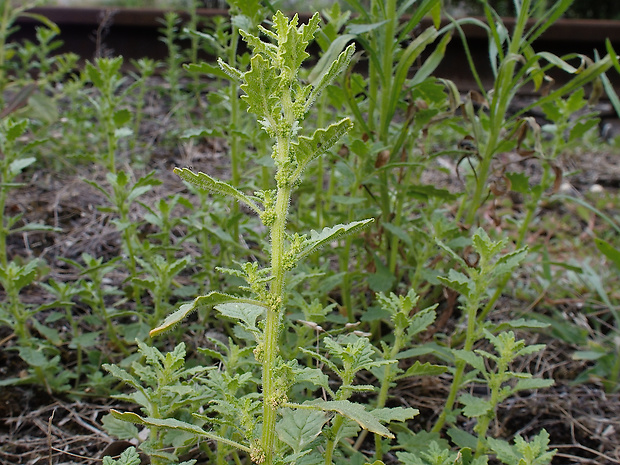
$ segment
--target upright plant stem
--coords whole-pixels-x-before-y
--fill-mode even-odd
[[[546,164],[543,169],[543,173],[540,184],[541,188],[538,192],[534,194],[534,198],[529,203],[525,217],[520,225],[518,237],[515,244],[516,248],[522,247],[525,240],[525,236],[542,196],[544,189],[549,181],[549,168]],[[508,282],[511,278],[511,275],[506,275],[499,283],[495,291],[478,316],[478,321],[482,322],[494,307],[497,301],[501,296]]]
[[[6,224],[5,217],[5,209],[7,197],[7,191],[4,187],[0,187],[0,214],[2,214],[2,218],[0,221],[0,265],[4,269],[6,269],[8,264],[6,245],[6,241],[8,233],[8,228]],[[2,178],[2,182],[8,182],[7,173],[7,169],[3,174]]]
[[[229,135],[231,143],[231,176],[232,184],[236,186],[240,185],[240,176],[239,169],[240,161],[239,138],[236,132],[240,130],[240,117],[238,91],[238,85],[233,82],[230,84],[231,126],[231,131]],[[239,32],[237,27],[232,26],[232,35],[229,50],[228,63],[235,68],[237,52]],[[232,235],[236,241],[239,234],[239,223],[237,220],[233,222]],[[239,211],[239,205],[235,201],[231,208],[231,216],[236,217]]]
[[[276,437],[275,428],[279,403],[276,392],[275,367],[279,344],[280,327],[283,310],[286,266],[285,255],[286,228],[288,212],[292,190],[292,185],[278,182],[275,206],[275,219],[271,229],[271,273],[273,277],[271,284],[264,333],[264,351],[262,381],[263,397],[263,420],[261,442],[262,451],[265,455],[265,464],[269,465],[273,464]],[[292,133],[288,132],[277,136],[276,151],[276,166],[281,170],[289,156]],[[292,110],[292,104],[290,90],[284,92],[282,97],[283,119],[290,128],[295,118]]]
[[[486,189],[486,184],[492,160],[495,154],[504,124],[508,107],[514,93],[513,79],[517,62],[516,58],[520,53],[531,0],[523,0],[505,58],[500,64],[489,112],[490,123],[489,135],[484,146],[484,150],[481,154],[481,161],[476,171],[477,177],[475,191],[471,198],[465,219],[466,225],[472,225],[475,221],[478,210],[482,204]],[[463,201],[468,201],[466,196]]]
[[[379,394],[378,396],[376,408],[379,409],[384,408],[387,401],[389,390],[394,376],[393,365],[386,365],[384,368],[384,373]],[[395,339],[389,355],[389,360],[395,360],[400,350],[403,343],[403,337],[404,333],[401,327],[397,327],[395,331]],[[375,460],[382,460],[383,456],[383,448],[382,439],[380,435],[375,434]]]
[[[12,7],[11,2],[7,0],[3,0],[1,4],[2,12],[2,17],[0,21],[0,104],[4,104],[3,92],[6,84],[6,75],[4,67],[5,67],[6,54],[7,50],[6,43],[8,35],[8,31],[10,24],[9,13]]]
[[[262,380],[263,396],[263,419],[261,443],[262,449],[265,454],[265,463],[269,465],[273,463],[273,454],[275,447],[275,432],[276,416],[278,405],[278,399],[276,399],[275,364],[278,352],[280,328],[283,300],[283,295],[285,280],[284,257],[284,248],[286,217],[291,192],[290,188],[278,189],[276,208],[278,213],[271,232],[272,248],[272,256],[271,260],[272,272],[274,277],[270,291],[270,307],[267,311],[264,334],[265,339]]]
[[[462,383],[464,373],[467,363],[462,360],[457,360],[455,364],[455,371],[451,386],[450,391],[443,410],[437,420],[431,431],[434,432],[440,432],[444,425],[448,415],[452,410]],[[476,316],[484,289],[480,289],[479,280],[476,283],[475,293],[467,304],[466,312],[467,320],[466,336],[463,349],[467,352],[471,352],[476,341],[477,320]],[[481,268],[485,265],[481,264]]]
[[[379,137],[382,142],[387,143],[389,136],[389,127],[391,123],[391,117],[389,109],[391,105],[389,97],[392,91],[393,78],[392,73],[394,47],[395,43],[395,38],[394,40],[396,21],[396,0],[388,0],[386,7],[386,23],[382,43],[382,67],[383,81],[380,118],[379,127],[380,132]]]

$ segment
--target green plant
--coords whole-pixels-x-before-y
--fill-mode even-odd
[[[471,127],[470,137],[475,155],[473,190],[470,195],[463,196],[457,218],[472,226],[476,221],[478,212],[489,193],[488,182],[492,164],[497,154],[511,149],[526,150],[521,146],[530,121],[522,116],[536,106],[546,106],[594,81],[612,65],[611,57],[607,56],[593,63],[588,57],[572,54],[561,58],[547,52],[534,52],[533,44],[568,8],[573,0],[558,0],[552,4],[531,28],[527,26],[528,19],[543,0],[527,0],[515,3],[516,24],[510,34],[499,16],[487,3],[483,3],[487,24],[474,20],[467,20],[485,29],[489,35],[489,54],[495,79],[492,93],[485,90],[471,61],[470,65],[483,99],[477,112],[471,99],[465,105],[465,116]],[[575,76],[557,89],[547,93],[514,114],[509,114],[509,108],[518,90],[531,82],[538,91],[545,81],[548,70],[556,67]],[[471,59],[460,24],[455,23],[465,45],[467,56]],[[569,60],[577,60],[580,64],[576,67],[569,64]],[[540,147],[535,144],[534,153]],[[523,223],[521,228],[527,228],[527,224]]]
[[[492,241],[484,230],[478,229],[472,237],[473,250],[476,255],[476,260],[475,264],[469,264],[460,256],[444,244],[440,243],[443,249],[459,264],[463,271],[451,269],[446,277],[439,277],[440,281],[460,294],[463,300],[462,308],[466,323],[465,337],[462,351],[455,354],[468,354],[473,352],[475,343],[481,338],[484,325],[478,318],[478,313],[484,301],[488,296],[488,291],[516,268],[525,256],[526,250],[522,248],[506,254],[499,255],[506,245],[507,240]],[[439,432],[443,427],[448,417],[452,412],[458,393],[469,380],[464,374],[468,363],[463,357],[456,355],[454,374],[450,391],[442,412],[433,428],[433,432]]]
[[[131,131],[126,125],[131,121],[132,115],[128,109],[123,107],[123,95],[120,91],[122,85],[125,80],[120,73],[120,69],[123,63],[123,56],[112,58],[97,58],[94,63],[87,62],[85,69],[85,74],[99,92],[98,97],[89,99],[96,111],[96,115],[101,124],[102,132],[106,141],[106,153],[104,153],[104,165],[111,174],[115,174],[117,169],[116,156],[120,139],[131,135]]]
[[[6,115],[0,121],[0,276],[0,283],[6,296],[0,307],[0,323],[12,329],[17,337],[17,349],[21,357],[30,367],[34,373],[32,380],[46,386],[51,393],[52,388],[49,383],[60,372],[59,359],[56,349],[33,337],[31,325],[45,335],[45,327],[33,318],[42,308],[25,304],[19,296],[22,291],[39,280],[44,271],[44,261],[36,259],[25,261],[17,257],[9,259],[7,248],[7,237],[12,234],[29,231],[55,231],[55,229],[46,225],[34,223],[19,224],[22,219],[22,214],[10,215],[7,210],[10,192],[23,185],[17,181],[23,172],[37,160],[31,156],[32,149],[43,142],[39,138],[23,144],[20,140],[28,128],[28,120],[14,120]],[[23,105],[26,94],[19,95],[9,108],[8,112]],[[67,377],[63,375],[55,379],[55,387],[64,387]],[[21,381],[18,379],[9,379],[5,384],[12,384]]]
[[[246,69],[249,64],[249,53],[239,56],[239,27],[250,33],[256,33],[258,25],[262,23],[268,10],[263,4],[262,0],[244,1],[229,0],[230,22],[219,22],[211,34],[194,30],[187,31],[193,40],[201,39],[212,54],[219,57],[226,57],[228,64],[232,67]],[[230,182],[235,186],[240,186],[242,181],[242,168],[247,160],[244,156],[246,146],[255,141],[244,135],[253,130],[248,130],[248,119],[243,112],[245,103],[239,97],[239,87],[237,82],[232,81],[227,88],[211,93],[210,97],[212,103],[217,103],[224,108],[228,116],[224,124],[189,131],[185,136],[222,135],[229,141],[231,176]],[[184,67],[195,76],[203,74],[219,78],[228,79],[227,75],[220,67],[204,62],[197,63],[196,56],[192,53],[192,62]],[[232,217],[238,220],[232,224],[231,233],[234,241],[239,237],[239,205],[235,203],[232,207]]]
[[[467,194],[462,197],[456,219],[469,227],[479,222],[479,214],[486,199],[504,195],[513,186],[515,192],[525,192],[528,199],[524,217],[518,220],[519,229],[517,246],[522,246],[527,232],[544,195],[553,184],[553,179],[559,179],[561,172],[554,160],[558,152],[566,143],[558,132],[550,148],[543,147],[539,125],[531,118],[523,115],[538,105],[544,108],[550,116],[555,116],[566,123],[565,115],[553,103],[576,92],[575,97],[569,97],[564,105],[570,106],[582,96],[580,89],[592,82],[599,86],[598,78],[613,64],[610,55],[594,62],[586,56],[570,54],[561,58],[547,52],[534,52],[533,42],[545,32],[569,7],[573,0],[558,0],[544,11],[531,28],[527,22],[541,6],[543,0],[526,0],[515,4],[516,23],[511,32],[487,2],[483,3],[487,24],[471,19],[454,23],[462,38],[471,69],[478,84],[480,93],[471,94],[463,106],[465,120],[470,125],[467,131],[460,130],[469,148],[466,156],[472,169],[468,175]],[[472,23],[484,28],[489,34],[489,54],[495,79],[492,92],[487,92],[481,82],[475,68],[461,26],[465,23]],[[490,179],[499,154],[513,150],[525,156],[535,156],[540,159],[543,167],[542,182],[533,188],[525,175],[510,173],[504,175],[505,168],[501,170],[499,179]],[[558,88],[544,93],[532,103],[512,114],[508,110],[519,89],[528,84],[533,84],[536,90],[541,90],[547,78],[547,72],[555,67],[574,76]],[[502,293],[510,276],[503,278],[477,318],[481,321],[491,312]],[[589,122],[584,125],[577,124],[571,129],[577,133],[588,128]],[[578,60],[578,66],[573,66],[568,62]],[[478,103],[475,109],[474,100]]]
[[[14,2],[7,0],[0,0],[0,98],[0,102],[4,105],[4,93],[10,81],[9,76],[9,61],[16,53],[15,44],[10,44],[8,39],[11,34],[16,31],[15,22],[19,17],[29,17],[44,24],[50,31],[58,32],[58,27],[44,16],[26,11],[38,5],[40,1],[36,0],[21,2],[18,7]]]
[[[130,217],[130,213],[138,198],[148,192],[155,186],[161,184],[160,180],[154,179],[154,171],[133,181],[127,171],[115,171],[107,173],[106,177],[109,187],[87,180],[89,184],[102,193],[111,204],[111,207],[105,206],[98,207],[103,211],[114,213],[119,216],[112,220],[120,233],[122,238],[123,250],[127,258],[126,266],[130,275],[130,279],[138,278],[139,272],[138,261],[143,245],[138,236],[138,224]],[[134,286],[132,294],[134,301],[139,309],[141,309],[139,288]]]
[[[318,28],[319,16],[315,15],[308,24],[297,27],[297,17],[289,21],[279,11],[274,17],[274,32],[260,28],[273,42],[266,42],[242,30],[243,37],[254,50],[250,70],[243,74],[221,61],[220,66],[233,78],[240,82],[249,111],[256,115],[265,131],[275,140],[272,155],[276,168],[274,189],[256,192],[251,198],[234,187],[202,173],[197,174],[188,169],[175,170],[183,179],[204,189],[230,196],[243,203],[258,215],[270,234],[270,265],[262,268],[257,262],[246,262],[235,270],[222,270],[246,280],[248,296],[239,297],[214,291],[183,306],[150,333],[157,335],[168,329],[190,313],[205,306],[214,306],[223,316],[236,322],[245,339],[254,343],[253,353],[261,368],[260,380],[262,409],[250,408],[243,412],[245,420],[238,441],[170,421],[161,421],[113,412],[115,417],[145,424],[158,424],[193,432],[199,436],[212,437],[241,451],[248,452],[253,461],[260,463],[290,462],[312,452],[307,446],[320,434],[328,420],[326,413],[333,417],[329,428],[324,431],[325,451],[322,459],[328,464],[332,463],[333,455],[341,440],[351,434],[351,426],[362,427],[387,437],[393,436],[381,423],[410,418],[416,412],[412,409],[379,409],[382,413],[374,416],[361,405],[348,400],[352,394],[368,387],[353,385],[356,372],[393,363],[393,361],[374,360],[374,351],[368,339],[351,335],[343,339],[325,338],[323,342],[329,358],[313,351],[303,351],[307,355],[327,365],[341,381],[339,389],[333,390],[327,383],[327,377],[315,369],[299,366],[296,360],[284,360],[279,348],[289,296],[287,285],[292,271],[300,260],[337,238],[358,230],[368,224],[371,220],[358,221],[325,229],[307,236],[286,233],[287,217],[292,194],[304,170],[309,163],[327,151],[351,125],[347,119],[317,130],[309,137],[299,135],[307,111],[327,85],[346,67],[353,52],[352,45],[338,56],[314,85],[300,85],[296,77],[302,62],[308,55],[304,50]],[[292,388],[300,382],[309,382],[325,390],[332,400],[316,400],[300,403],[287,401]],[[298,415],[312,423],[311,434],[298,428],[292,439],[282,431],[293,434],[290,423]],[[287,456],[283,455],[286,443],[290,448]]]
[[[133,134],[134,136],[131,140],[130,145],[133,150],[139,135],[142,119],[146,93],[148,88],[147,84],[149,79],[160,65],[160,63],[152,59],[143,57],[132,62],[138,73],[132,86],[132,88],[137,88],[137,95],[135,107],[135,113],[133,117]]]
[[[319,64],[309,77],[310,81],[318,76],[325,65],[352,40],[358,41],[364,50],[355,56],[357,67],[366,66],[367,73],[360,73],[351,69],[346,73],[339,89],[329,89],[324,104],[334,106],[352,115],[355,124],[339,160],[331,170],[316,171],[316,190],[325,183],[328,187],[326,194],[317,200],[316,216],[318,220],[338,209],[343,221],[351,221],[354,210],[358,209],[377,219],[376,230],[366,236],[363,244],[356,244],[353,237],[348,238],[340,257],[340,268],[349,271],[342,276],[342,306],[350,322],[355,321],[354,308],[365,303],[353,301],[355,281],[359,276],[366,277],[371,291],[386,292],[408,284],[409,266],[424,266],[428,256],[418,254],[416,235],[408,225],[438,208],[438,199],[448,192],[421,184],[421,174],[432,158],[424,148],[437,123],[451,117],[460,99],[455,87],[448,81],[439,80],[431,76],[442,59],[451,36],[448,28],[438,30],[442,3],[436,0],[426,0],[421,2],[395,1],[347,2],[358,17],[349,22],[336,6],[326,14],[334,24],[320,37],[319,43],[325,51]],[[428,14],[435,24],[414,37],[412,32]],[[345,34],[335,37],[333,29],[347,23]],[[352,261],[351,254],[361,254],[360,260]],[[413,194],[421,202],[408,202]],[[406,21],[399,21],[406,14],[410,14]]]
[[[138,465],[141,463],[141,459],[135,447],[129,447],[116,459],[107,455],[103,459],[103,465]]]
[[[103,257],[95,258],[88,254],[82,254],[81,259],[83,265],[76,261],[64,259],[66,262],[76,267],[85,278],[80,288],[80,296],[82,301],[87,305],[94,317],[98,319],[98,326],[104,326],[109,340],[117,350],[129,355],[126,343],[119,338],[119,332],[113,318],[120,312],[109,304],[109,298],[121,294],[118,290],[104,284],[107,275],[113,271],[119,266],[120,258],[113,259],[104,263]]]
[[[436,305],[422,309],[416,309],[420,297],[411,290],[404,296],[378,294],[377,298],[382,310],[389,314],[393,330],[393,340],[389,342],[382,341],[382,359],[393,362],[375,371],[380,387],[375,406],[377,408],[384,408],[388,399],[389,391],[395,381],[415,376],[430,375],[439,375],[448,369],[444,366],[434,365],[417,361],[405,371],[397,367],[397,361],[406,357],[406,353],[411,350],[411,346],[419,334],[423,332],[434,322],[436,315],[435,311]],[[375,435],[375,460],[382,460],[384,447],[381,436]],[[358,444],[362,442],[358,438]]]
[[[199,426],[203,423],[190,415],[209,399],[211,393],[200,376],[209,369],[201,366],[190,368],[185,366],[186,351],[183,343],[177,345],[173,351],[163,354],[157,349],[138,342],[139,351],[144,359],[144,364],[137,361],[132,363],[133,374],[114,365],[106,364],[102,367],[113,375],[136,389],[134,393],[127,395],[115,395],[116,398],[140,405],[145,415],[153,421],[164,419],[177,419],[177,421],[189,421]],[[149,431],[149,439],[141,444],[141,449],[150,456],[152,465],[161,465],[176,461],[178,452],[168,453],[163,450],[165,446],[171,445],[181,449],[192,440],[191,432],[169,431],[164,423],[159,427],[151,423]],[[105,417],[104,423],[110,431],[121,429],[125,438],[138,438],[138,431],[136,427],[125,424],[119,425],[113,417]],[[183,462],[183,464],[190,465],[196,461]]]
[[[462,414],[476,420],[475,432],[478,436],[475,447],[476,457],[488,451],[488,430],[491,422],[495,417],[498,405],[517,392],[523,390],[539,389],[553,385],[555,381],[533,378],[529,373],[516,373],[510,370],[511,364],[519,357],[537,352],[544,348],[544,344],[528,345],[522,340],[517,341],[512,331],[501,332],[496,336],[484,329],[484,336],[493,345],[496,355],[481,349],[473,351],[462,350],[454,352],[457,361],[466,363],[475,369],[467,375],[470,379],[475,376],[474,382],[481,382],[487,385],[490,393],[487,400],[467,393],[459,395],[459,401],[463,406]],[[462,432],[452,430],[453,438],[462,436]]]

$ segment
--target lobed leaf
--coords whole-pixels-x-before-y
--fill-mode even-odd
[[[536,390],[540,389],[547,388],[555,384],[555,381],[552,379],[530,378],[524,379],[519,379],[516,384],[512,389],[512,392],[515,392],[523,390]]]
[[[133,445],[122,452],[117,460],[113,459],[112,457],[108,456],[103,457],[103,465],[141,465],[142,460],[139,454]]]
[[[10,163],[9,167],[9,171],[11,176],[15,177],[19,174],[26,168],[36,162],[36,157],[26,157],[24,158],[20,158],[15,160]]]
[[[310,56],[306,50],[308,43],[312,40],[321,20],[319,13],[314,14],[307,24],[302,24],[298,29],[295,27],[297,23],[297,15],[289,22],[282,12],[278,11],[274,17],[274,22],[275,26],[278,31],[279,58],[281,59],[283,68],[288,68],[290,73],[297,73],[305,59]]]
[[[247,329],[253,332],[258,331],[256,324],[258,317],[264,314],[266,310],[265,306],[242,302],[230,302],[221,304],[215,306],[215,309],[219,311],[223,316],[241,321],[243,326]]]
[[[459,401],[464,405],[463,410],[463,415],[469,418],[474,418],[484,416],[492,412],[493,408],[492,404],[488,401],[484,399],[466,393],[459,396]]]
[[[235,82],[241,82],[243,78],[243,73],[235,68],[232,67],[226,63],[220,58],[218,58],[218,64],[221,69],[225,75]]]
[[[465,296],[469,295],[470,291],[471,282],[469,278],[464,274],[454,269],[450,269],[447,277],[439,276],[437,279],[444,284],[452,289]]]
[[[350,44],[346,49],[339,54],[337,59],[332,62],[327,70],[319,76],[313,84],[312,90],[307,100],[305,107],[306,112],[327,86],[329,86],[348,66],[355,50],[354,44]],[[332,45],[336,44],[341,45],[337,38]],[[347,43],[350,38],[343,42]],[[321,60],[326,56],[324,55]],[[319,62],[323,67],[323,64]],[[331,45],[329,50],[331,50]]]
[[[416,360],[417,361],[402,374],[396,377],[395,380],[418,376],[437,376],[446,372],[448,367],[444,366],[431,364],[430,362],[420,363],[420,361]]]
[[[454,349],[453,353],[456,359],[461,360],[465,362],[474,368],[482,372],[486,372],[485,364],[483,358],[470,351],[466,350],[458,349]]]
[[[119,439],[139,439],[139,433],[136,427],[132,424],[118,419],[109,414],[102,417],[102,424],[106,432],[111,435]]]
[[[320,248],[337,239],[346,235],[354,233],[364,228],[374,221],[374,218],[356,221],[346,224],[340,224],[333,227],[326,227],[319,233],[315,231],[311,231],[311,236],[304,241],[302,251],[298,254],[298,259],[304,258]]]
[[[276,426],[276,432],[281,441],[289,445],[295,453],[299,453],[316,439],[321,432],[324,424],[328,421],[328,417],[324,412],[313,410],[294,410],[287,408],[281,410],[281,419]]]
[[[218,441],[249,453],[251,448],[226,438],[205,431],[198,426],[172,418],[160,419],[148,417],[144,418],[132,412],[126,412],[122,413],[111,408],[110,413],[114,418],[132,423],[159,428],[183,431]]]
[[[310,162],[322,154],[328,151],[342,136],[352,128],[353,125],[349,118],[345,118],[340,121],[331,125],[326,128],[322,128],[315,130],[311,137],[300,136],[297,143],[292,144],[291,150],[295,155],[298,165],[295,175],[299,177],[301,173]]]
[[[335,412],[349,419],[354,421],[364,429],[384,437],[391,438],[395,436],[384,426],[380,422],[372,413],[368,412],[363,405],[344,400],[336,401],[328,401],[318,400],[308,404],[303,404],[303,406],[324,411]]]
[[[375,409],[370,412],[376,419],[383,423],[388,424],[393,421],[398,421],[403,422],[413,418],[419,414],[419,410],[412,408],[396,407],[391,408],[379,408]]]
[[[275,109],[278,105],[280,91],[278,89],[280,81],[275,67],[271,66],[266,59],[259,55],[254,55],[251,60],[251,69],[242,76],[245,82],[241,85],[241,89],[246,93],[241,97],[248,104],[248,112],[252,112],[260,118],[271,119]]]
[[[321,56],[319,60],[308,76],[308,80],[315,88],[320,79],[327,73],[330,68],[334,66],[334,61],[338,60],[346,45],[355,38],[355,34],[341,34],[330,43],[328,48]]]
[[[181,305],[179,309],[167,317],[161,325],[151,330],[148,334],[152,337],[159,335],[169,330],[189,315],[198,309],[231,302],[243,302],[258,305],[263,304],[252,299],[242,298],[214,291],[206,295],[198,297],[192,302]]]
[[[222,195],[233,197],[235,199],[242,202],[251,208],[255,212],[260,215],[261,211],[257,204],[246,195],[230,184],[217,180],[202,172],[196,173],[187,168],[175,168],[174,172],[184,180],[196,186],[201,189]]]

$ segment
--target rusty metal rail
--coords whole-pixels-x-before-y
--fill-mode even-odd
[[[32,10],[47,17],[58,25],[61,31],[60,39],[64,42],[61,52],[73,51],[85,59],[91,59],[104,51],[113,54],[122,55],[127,59],[146,56],[163,61],[167,53],[165,45],[159,40],[161,23],[166,10],[152,9],[110,8],[72,8],[49,7]],[[533,44],[536,50],[552,52],[560,57],[573,52],[593,57],[595,48],[601,55],[605,54],[605,40],[609,39],[616,50],[620,50],[620,21],[592,20],[560,20]],[[454,37],[447,49],[445,58],[437,71],[438,76],[453,80],[461,90],[467,91],[475,86],[459,37]],[[492,81],[491,69],[488,64],[487,33],[479,27],[465,24],[464,29],[478,71],[486,86]],[[23,18],[18,21],[19,31],[11,36],[11,40],[34,40],[36,22],[29,18]],[[216,9],[200,9],[197,13],[207,21],[211,17],[226,14],[226,10]],[[620,77],[613,71],[610,75],[614,84],[620,86]],[[182,19],[188,20],[188,13],[180,12]],[[421,29],[430,26],[430,22],[422,22]],[[512,19],[505,19],[506,24],[510,27]]]

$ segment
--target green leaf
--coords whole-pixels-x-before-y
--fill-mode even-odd
[[[116,127],[119,128],[123,126],[131,120],[131,112],[127,109],[122,109],[115,111],[113,115],[113,120]]]
[[[487,439],[489,446],[493,451],[496,455],[499,460],[506,464],[515,465],[521,465],[520,458],[516,452],[511,445],[507,442],[503,440],[490,437]]]
[[[60,30],[57,24],[52,21],[44,15],[27,11],[23,12],[20,12],[19,15],[21,17],[31,18],[44,24],[46,28],[50,29],[55,35],[60,34]],[[29,5],[25,1],[22,5]]]
[[[454,349],[453,352],[456,358],[464,361],[471,366],[482,372],[486,372],[484,361],[484,359],[470,351],[458,349]]]
[[[206,295],[197,297],[193,302],[184,304],[178,310],[167,317],[161,325],[153,329],[149,333],[151,337],[159,335],[169,330],[190,314],[199,309],[214,306],[220,304],[232,302],[248,303],[258,305],[262,305],[262,303],[252,299],[242,298],[214,291]]]
[[[24,119],[16,122],[9,122],[5,135],[7,140],[10,142],[13,142],[25,132],[28,125],[28,120]]]
[[[295,172],[294,179],[298,178],[309,163],[316,158],[329,150],[353,125],[350,119],[346,118],[336,123],[332,124],[328,127],[315,130],[310,138],[304,136],[300,137],[297,143],[292,144],[291,150],[294,154],[298,164],[298,168]]]
[[[465,393],[460,396],[459,400],[464,406],[462,413],[469,418],[474,418],[483,416],[487,415],[492,411],[493,407],[490,402],[484,399]]]
[[[436,198],[448,201],[456,200],[458,196],[445,189],[440,189],[432,185],[419,185],[415,184],[408,187],[407,192],[413,195],[417,195],[424,198]]]
[[[33,318],[31,321],[35,329],[44,337],[49,341],[56,346],[61,346],[63,342],[60,336],[59,331],[53,328],[48,327],[44,325],[37,320]]]
[[[347,29],[350,34],[354,35],[358,35],[367,33],[377,29],[381,27],[386,24],[389,20],[384,20],[375,23],[369,24],[353,24],[349,25]]]
[[[515,392],[523,390],[536,390],[540,389],[547,388],[555,384],[555,381],[552,379],[530,378],[524,379],[519,379],[516,384],[512,390],[512,392]]]
[[[281,419],[276,426],[276,432],[281,440],[292,448],[295,453],[299,453],[316,439],[321,432],[324,424],[328,421],[328,417],[324,412],[312,410],[298,409],[294,410],[288,408],[280,410]]]
[[[9,168],[10,174],[14,177],[21,173],[25,168],[31,165],[36,161],[36,157],[26,157],[17,159],[10,163]]]
[[[491,332],[496,333],[510,329],[543,329],[549,327],[549,323],[546,323],[538,320],[519,318],[517,319],[497,324],[499,325],[494,326]]]
[[[115,365],[111,364],[103,364],[102,367],[116,378],[135,388],[140,391],[143,391],[143,388],[139,380],[125,370]]]
[[[229,73],[224,71],[220,66],[216,66],[205,62],[199,63],[192,63],[184,65],[185,69],[187,69],[190,73],[203,74],[224,79],[228,79],[231,75]],[[241,74],[239,73],[238,77],[237,81],[241,79]]]
[[[406,245],[409,247],[413,247],[413,242],[410,233],[403,228],[395,225],[391,223],[386,223],[382,226],[399,239]]]
[[[422,364],[419,360],[415,360],[417,361],[403,373],[394,379],[397,380],[411,377],[422,376],[437,376],[446,372],[448,367],[444,366],[431,364],[430,362],[426,362]]]
[[[227,64],[220,58],[218,58],[218,64],[226,76],[235,82],[241,82],[243,79],[243,73]]]
[[[375,254],[375,265],[376,271],[367,277],[367,282],[371,290],[375,292],[387,292],[392,288],[396,278],[387,266],[385,266],[381,260]]]
[[[142,461],[140,456],[135,447],[129,447],[122,452],[117,460],[115,460],[109,456],[103,457],[103,465],[140,465]]]
[[[522,261],[526,258],[528,252],[526,247],[522,247],[522,248],[506,254],[500,257],[495,264],[493,268],[492,272],[494,276],[500,276],[508,274],[512,272],[516,267],[520,265]]]
[[[22,346],[24,347],[18,347],[18,352],[20,357],[29,365],[33,367],[44,367],[48,365],[49,361],[45,355],[42,351],[32,347]]]
[[[392,93],[389,98],[389,102],[388,115],[393,115],[400,100],[400,95],[403,90],[404,83],[413,64],[424,50],[438,37],[438,31],[433,27],[429,27],[417,36],[405,49],[399,59],[394,70],[394,82],[392,86]],[[442,40],[443,47],[448,43],[444,44]]]
[[[569,141],[581,141],[581,140],[587,132],[598,126],[600,119],[592,117],[584,121],[579,121],[570,129],[568,137]]]
[[[447,277],[438,276],[439,281],[461,294],[466,296],[469,295],[471,282],[469,278],[461,272],[451,268],[448,273]]]
[[[38,92],[29,97],[28,104],[32,110],[27,113],[34,118],[45,123],[50,124],[58,120],[59,115],[56,101],[42,92]]]
[[[110,414],[107,414],[102,417],[102,424],[105,431],[109,434],[119,439],[139,439],[139,434],[138,430],[135,425],[118,419],[114,417]]]
[[[407,336],[411,339],[416,335],[425,330],[434,322],[436,318],[436,314],[435,310],[438,305],[439,304],[435,304],[420,311],[415,313],[414,315],[409,318],[409,323],[407,329]]]
[[[271,66],[261,55],[254,55],[251,60],[251,69],[243,75],[243,83],[240,88],[246,93],[241,97],[248,104],[248,111],[254,113],[260,118],[272,119],[272,114],[278,106],[280,92],[279,88],[280,80],[275,67]]]
[[[172,418],[163,419],[151,418],[144,418],[132,412],[126,412],[122,413],[111,408],[110,413],[114,418],[136,424],[144,425],[159,428],[177,430],[192,433],[198,436],[204,437],[218,441],[249,453],[252,452],[250,448],[231,440],[205,431],[201,428],[195,425]]]
[[[229,184],[215,179],[208,175],[202,172],[196,173],[187,168],[175,168],[174,173],[181,177],[184,180],[196,186],[201,189],[223,195],[232,197],[238,201],[245,203],[248,206],[255,212],[260,215],[261,211],[259,207],[248,196]]]
[[[305,111],[308,111],[309,108],[318,97],[324,90],[328,86],[334,81],[336,77],[340,75],[348,66],[355,49],[355,45],[351,44],[344,51],[340,53],[337,59],[331,63],[330,67],[322,74],[318,78],[312,89],[305,105]],[[327,59],[325,55],[319,60]],[[337,39],[332,45],[338,41]],[[331,45],[329,50],[331,50]]]
[[[599,238],[595,238],[595,243],[598,250],[603,254],[620,270],[620,250],[614,247],[609,243]]]
[[[12,228],[9,232],[13,233],[31,231],[37,231],[62,232],[62,228],[58,228],[40,223],[33,222],[31,223],[27,223],[22,226],[16,228]]]
[[[341,54],[345,46],[355,38],[355,35],[351,34],[342,34],[337,37],[329,44],[329,48],[322,54],[319,60],[308,76],[308,81],[316,87],[315,81],[318,82],[318,78],[320,78],[328,72],[328,70],[334,66],[334,61],[340,59]]]
[[[404,422],[415,417],[415,416],[419,414],[419,410],[412,408],[396,407],[391,408],[381,408],[375,409],[370,412],[374,417],[382,423],[388,424],[393,421],[397,421]]]
[[[359,221],[355,221],[347,224],[341,224],[331,227],[326,227],[319,233],[315,231],[311,231],[311,236],[304,241],[302,250],[298,256],[298,260],[311,254],[320,248],[344,236],[357,232],[367,226],[375,220],[371,218]]]
[[[215,136],[222,137],[222,135],[217,129],[204,127],[202,128],[191,128],[184,131],[183,132],[180,137],[183,139],[202,138],[206,138]]]
[[[364,429],[387,438],[394,438],[394,435],[374,417],[371,413],[367,411],[363,405],[344,400],[336,401],[328,401],[318,400],[311,403],[306,403],[302,405],[325,411],[335,412],[357,423]]]
[[[223,316],[241,321],[243,326],[254,333],[259,332],[258,328],[256,326],[256,321],[258,317],[263,315],[266,310],[265,306],[247,303],[235,302],[228,302],[230,303],[219,304],[215,306],[215,309],[219,311]]]
[[[469,433],[465,431],[458,428],[453,428],[448,429],[447,433],[456,445],[462,448],[468,448],[475,449],[478,441],[476,437]]]
[[[527,175],[523,173],[506,173],[505,175],[510,182],[511,190],[518,193],[527,194],[530,192],[529,179]]]
[[[303,24],[298,28],[295,27],[297,23],[297,15],[289,22],[288,18],[279,10],[274,16],[274,24],[278,34],[279,57],[282,61],[282,68],[288,68],[290,73],[297,73],[301,66],[304,60],[310,56],[306,50],[307,46],[314,36],[319,27],[319,23],[321,19],[319,13],[314,14],[307,24]]]

